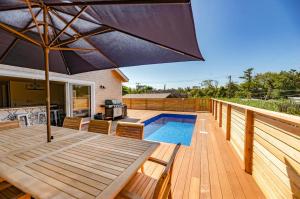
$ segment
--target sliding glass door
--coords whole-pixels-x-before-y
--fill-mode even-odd
[[[71,101],[70,106],[71,104],[71,116],[76,117],[80,117],[84,118],[87,117],[91,117],[91,86],[83,85],[70,84],[70,89]]]

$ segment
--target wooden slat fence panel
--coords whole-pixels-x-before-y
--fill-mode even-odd
[[[163,102],[159,99],[147,99],[147,110],[159,110],[163,109],[164,103],[165,102]]]
[[[131,109],[131,99],[123,98],[122,100],[124,104],[126,104],[128,109]]]
[[[145,110],[146,108],[146,100],[144,99],[137,99],[133,102],[131,102],[131,108],[134,109],[138,109]]]
[[[182,106],[183,104],[182,108],[184,108],[180,111],[185,111],[192,112],[196,111],[196,102],[198,102],[194,99],[183,99],[182,102]]]
[[[220,117],[220,113],[219,115],[220,111],[220,102],[218,102],[217,105],[217,121],[219,124]]]
[[[174,98],[156,99],[152,98],[146,99],[128,99],[124,98],[122,103],[126,104],[129,109],[148,110],[172,111],[188,112],[203,111],[210,111],[211,107],[210,102],[211,104],[210,99],[206,98]]]
[[[212,111],[210,110],[211,108],[211,100],[206,98],[197,98],[196,101],[196,107],[198,111]]]
[[[227,137],[234,149],[245,165],[245,171],[252,175],[259,186],[267,198],[300,198],[300,117],[268,111],[251,107],[214,99],[213,101],[214,105],[218,102],[218,106],[222,101],[222,129],[226,133],[227,116],[228,106],[230,109],[229,113],[230,129],[230,139]],[[245,133],[249,136],[246,145]],[[219,109],[214,111],[214,115],[219,113]],[[245,112],[249,116],[246,122]],[[248,147],[246,151],[245,145]]]
[[[225,134],[227,126],[226,127],[227,119],[227,106],[228,105],[224,104],[222,106],[222,127],[224,134]]]
[[[241,159],[244,160],[244,150],[245,132],[245,117],[244,110],[237,107],[232,107],[231,118],[231,139],[230,141],[232,145]]]
[[[181,99],[174,98],[174,99],[163,100],[165,101],[164,110],[169,111],[183,111],[183,107],[182,109],[183,103]]]
[[[254,127],[254,146],[253,169],[253,175],[259,185],[262,189],[267,197],[286,198],[293,198],[293,195],[300,197],[300,129],[300,125],[297,125],[272,118],[259,114],[255,114]],[[269,189],[271,192],[265,190]]]

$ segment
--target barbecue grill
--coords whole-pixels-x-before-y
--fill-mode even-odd
[[[122,117],[123,118],[127,116],[127,106],[124,104],[119,100],[112,99],[110,100],[105,100],[105,106],[104,104],[105,110],[105,118],[112,118],[112,120],[113,120],[118,117]]]

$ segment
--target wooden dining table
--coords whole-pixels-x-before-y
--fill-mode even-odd
[[[114,198],[125,186],[143,164],[151,155],[159,145],[159,143],[100,134],[74,130],[58,127],[52,127],[53,142],[46,143],[46,126],[40,125],[24,128],[5,130],[0,132],[0,177],[12,184],[26,193],[30,194],[35,198],[85,198],[83,199],[96,198],[107,199]]]

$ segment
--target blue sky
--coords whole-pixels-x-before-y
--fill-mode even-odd
[[[276,71],[294,69],[300,70],[300,0],[196,0],[192,0],[192,6],[196,29],[197,37],[201,52],[206,60],[205,62],[186,62],[166,64],[161,64],[131,67],[120,69],[129,77],[130,81],[124,85],[134,87],[137,82],[159,88],[163,88],[164,84],[169,88],[196,86],[203,80],[208,79],[213,79],[218,80],[220,84],[224,84],[227,80],[227,75],[232,75],[234,81],[239,81],[239,77],[246,68],[255,67],[255,72]],[[190,70],[181,70],[184,68]]]

